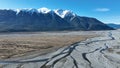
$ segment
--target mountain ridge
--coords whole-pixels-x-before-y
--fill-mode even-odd
[[[81,17],[74,13],[68,10],[61,10],[61,13],[55,10],[51,10],[46,8],[42,8],[40,9],[20,9],[22,10],[15,9],[17,10],[8,9],[0,10],[0,32],[14,32],[19,31],[17,32],[22,31],[55,31],[72,30],[112,30],[114,29],[110,27],[94,18],[86,17]]]
[[[109,26],[116,29],[120,29],[120,24],[108,23],[110,24],[106,24]]]

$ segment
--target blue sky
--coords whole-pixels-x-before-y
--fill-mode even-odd
[[[45,7],[51,9],[65,9],[70,10],[79,15],[82,16],[94,17],[105,23],[115,23],[120,24],[120,7],[119,9],[120,4],[120,0],[0,0],[0,8],[3,9],[8,8],[12,9],[21,8],[40,8]]]

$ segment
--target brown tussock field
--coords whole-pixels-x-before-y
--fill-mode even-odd
[[[69,46],[69,45],[74,43],[77,42],[84,40],[88,38],[95,37],[92,35],[69,35],[65,34],[67,35],[47,35],[41,34],[33,35],[27,36],[29,35],[22,35],[18,34],[18,36],[14,36],[14,34],[11,36],[7,35],[3,36],[0,36],[0,59],[6,59],[16,57],[25,56],[30,54],[34,54],[36,52],[40,54],[43,54],[57,50],[57,49],[65,46]]]

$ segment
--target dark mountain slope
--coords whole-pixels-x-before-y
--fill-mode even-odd
[[[27,10],[29,9],[26,9],[17,11],[13,10],[0,10],[0,32],[11,32],[28,31],[53,31],[70,30],[110,30],[114,29],[104,24],[96,19],[87,17],[81,17],[76,15],[72,16],[74,15],[65,14],[65,17],[63,18],[56,13],[54,12],[56,11],[40,10],[38,11],[37,9],[33,9]]]

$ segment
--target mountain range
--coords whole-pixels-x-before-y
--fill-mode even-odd
[[[109,26],[108,26],[100,21],[94,18],[88,17],[82,17],[76,14],[69,10],[61,10],[63,9],[51,10],[46,8],[34,9],[30,8],[32,9],[0,9],[0,32],[15,32],[32,31],[54,31],[71,30],[86,30],[84,31],[91,30],[113,30],[113,28]]]
[[[120,29],[120,24],[116,24],[110,23],[111,24],[106,24],[109,26],[115,29]]]

